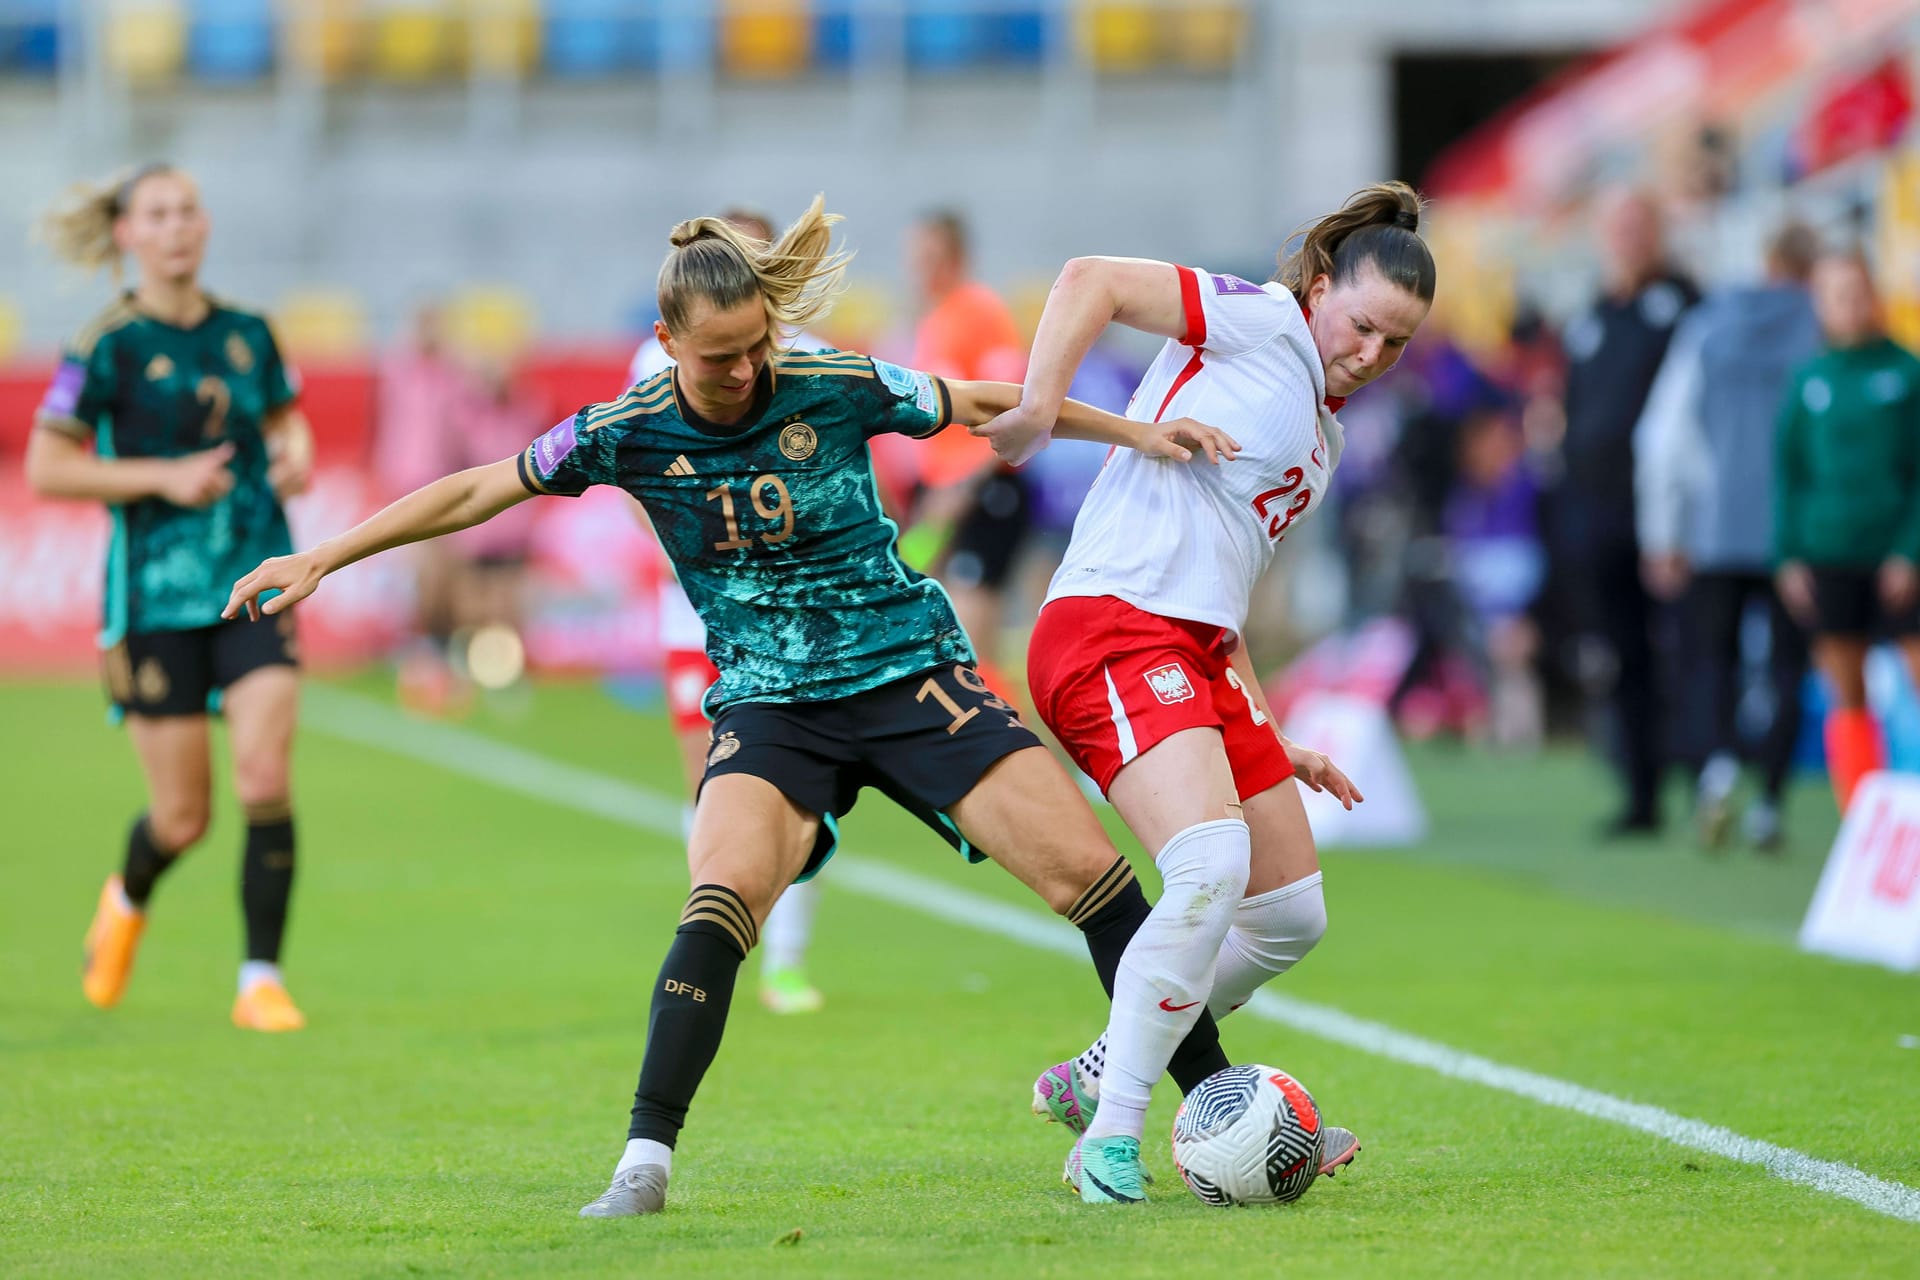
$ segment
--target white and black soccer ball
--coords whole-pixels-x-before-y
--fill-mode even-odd
[[[1318,1175],[1323,1145],[1323,1128],[1316,1104],[1304,1086],[1283,1071],[1259,1064],[1226,1068],[1203,1081],[1185,1097],[1172,1126],[1173,1161],[1190,1190],[1205,1203],[1218,1206],[1288,1203],[1303,1195]]]

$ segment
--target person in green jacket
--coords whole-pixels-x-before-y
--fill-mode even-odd
[[[1920,684],[1920,365],[1920,360],[1885,335],[1870,267],[1856,251],[1826,256],[1815,269],[1812,292],[1827,348],[1798,371],[1789,387],[1776,430],[1775,551],[1778,590],[1786,607],[1813,633],[1813,654],[1834,701],[1824,726],[1830,776],[1843,813],[1861,777],[1885,765],[1883,740],[1866,702],[1864,666],[1868,646],[1876,639],[1896,640]]]

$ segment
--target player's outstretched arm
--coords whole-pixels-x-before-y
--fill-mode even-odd
[[[358,525],[303,552],[267,560],[235,585],[222,617],[237,618],[244,609],[249,617],[278,613],[312,594],[325,575],[382,551],[477,525],[532,495],[520,478],[517,457],[462,471],[433,482],[400,499]],[[258,598],[271,590],[282,593],[262,604]]]
[[[1203,451],[1214,464],[1236,457],[1240,444],[1224,432],[1188,417],[1160,423],[1141,423],[1068,398],[1062,401],[1050,430],[1024,441],[997,432],[1012,419],[1021,401],[1021,387],[1007,382],[948,382],[954,421],[967,425],[972,434],[988,439],[1002,459],[1016,466],[1026,461],[1053,437],[1088,441],[1129,448],[1178,461],[1190,461],[1195,450]],[[1024,452],[1013,452],[1016,443],[1028,444]]]
[[[1086,257],[1069,260],[1051,288],[1036,334],[1019,402],[977,434],[989,439],[1000,457],[1017,466],[1043,447],[1057,424],[1064,424],[1061,411],[1078,367],[1108,325],[1115,322],[1175,340],[1186,336],[1186,316],[1177,269],[1170,263],[1132,258]]]

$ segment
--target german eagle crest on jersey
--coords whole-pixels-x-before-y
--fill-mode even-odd
[[[1193,687],[1183,668],[1177,663],[1171,663],[1154,669],[1146,673],[1144,678],[1158,700],[1163,704],[1170,705],[1190,700],[1195,696]]]

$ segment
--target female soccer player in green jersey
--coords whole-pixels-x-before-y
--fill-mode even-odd
[[[305,1025],[277,969],[295,865],[288,768],[299,694],[293,619],[224,621],[222,592],[245,566],[291,549],[282,498],[305,489],[313,448],[293,380],[264,318],[213,299],[197,283],[211,224],[192,180],[178,169],[155,164],[97,187],[83,187],[44,226],[55,253],[78,266],[119,272],[123,254],[134,258],[139,278],[71,344],[40,407],[26,458],[27,480],[42,495],[107,503],[112,522],[101,641],[108,694],[125,723],[146,780],[150,802],[129,833],[122,871],[108,878],[87,936],[83,991],[96,1006],[112,1007],[123,995],[155,883],[206,831],[210,806],[209,710],[217,705],[229,723],[236,790],[247,818],[241,884],[247,948],[232,1020],[242,1028],[285,1032]]]
[[[876,490],[868,440],[887,431],[925,439],[955,422],[979,425],[1018,402],[1014,384],[949,382],[850,352],[777,352],[777,335],[802,329],[828,307],[846,257],[829,249],[832,223],[818,201],[771,245],[749,239],[716,217],[680,223],[658,282],[665,345],[676,366],[561,422],[517,457],[441,479],[308,552],[268,561],[235,585],[227,616],[281,615],[335,570],[379,551],[473,525],[534,494],[577,495],[593,484],[616,484],[644,504],[680,581],[708,627],[708,652],[721,674],[706,698],[714,732],[688,850],[693,888],[653,989],[648,1038],[627,1144],[609,1190],[581,1212],[601,1218],[659,1211],[664,1205],[672,1151],[696,1088],[719,1047],[736,975],[777,895],[833,854],[838,823],[866,785],[886,793],[972,860],[993,857],[1079,927],[1108,990],[1122,951],[1148,910],[1138,886],[1069,776],[974,669],[974,653],[940,585],[903,565]],[[1179,464],[1201,449],[1216,462],[1238,446],[1192,420],[1142,425],[1068,401],[1056,433],[1132,447]],[[1196,1079],[1227,1065],[1210,1019],[1197,1028],[1186,1052]]]

